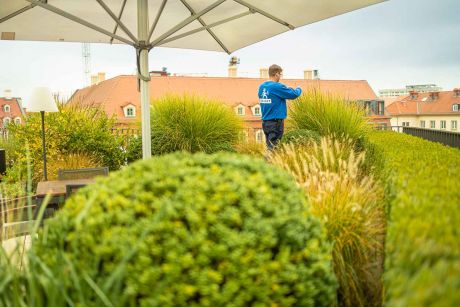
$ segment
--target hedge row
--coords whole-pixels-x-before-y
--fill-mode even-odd
[[[387,306],[460,306],[460,168],[460,151],[455,149],[407,135],[390,132],[379,132],[371,135],[371,140],[384,154],[384,170],[387,180],[386,188],[389,200],[384,281],[385,285],[385,302]]]

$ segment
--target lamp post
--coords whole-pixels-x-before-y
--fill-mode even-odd
[[[49,88],[43,87],[36,87],[33,92],[27,109],[28,112],[40,112],[41,116],[42,139],[43,153],[44,180],[47,181],[46,151],[45,140],[45,131],[44,118],[45,112],[58,112],[58,108],[56,104],[55,100]]]

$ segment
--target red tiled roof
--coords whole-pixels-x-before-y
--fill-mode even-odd
[[[201,77],[182,77],[171,76],[167,77],[153,77],[150,86],[150,94],[153,99],[161,97],[169,93],[179,94],[188,93],[221,100],[230,106],[234,107],[242,103],[246,108],[245,120],[260,120],[260,117],[247,116],[251,114],[250,107],[258,103],[257,92],[259,85],[266,79],[252,78]],[[80,102],[86,105],[91,104],[102,106],[108,115],[115,114],[119,122],[125,121],[122,106],[132,103],[140,111],[140,95],[137,89],[137,77],[123,75],[102,82],[97,85],[77,90],[71,98],[71,102]],[[341,96],[350,100],[357,100],[378,99],[367,81],[310,80],[296,79],[286,79],[281,81],[288,86],[293,87],[300,86],[304,90],[317,88],[322,92]],[[126,119],[127,123],[133,120]],[[137,119],[140,112],[137,112]]]
[[[6,118],[10,118],[12,122],[14,119],[18,117],[22,118],[24,110],[21,110],[21,107],[19,103],[18,98],[13,98],[9,99],[2,97],[0,97],[0,127],[3,127],[3,119]],[[10,108],[10,112],[5,112],[4,106],[9,104]]]
[[[391,115],[407,115],[424,114],[422,115],[435,114],[439,115],[442,114],[459,114],[451,109],[453,104],[460,104],[460,97],[455,97],[453,91],[444,91],[442,92],[438,92],[438,98],[434,100],[430,98],[430,93],[418,93],[417,99],[412,99],[410,95],[402,97],[397,101],[388,106],[385,110]]]

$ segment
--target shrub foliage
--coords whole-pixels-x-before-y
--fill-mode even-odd
[[[392,132],[376,132],[371,135],[371,140],[384,155],[384,165],[387,178],[387,194],[389,198],[389,210],[386,245],[386,259],[384,280],[386,289],[385,302],[388,306],[460,306],[460,243],[458,229],[460,222],[460,183],[460,150],[448,147],[411,136]]]
[[[153,102],[151,115],[152,133],[152,152],[154,155],[167,153],[184,150],[192,153],[197,152],[213,153],[218,151],[225,150],[232,151],[242,127],[242,123],[232,110],[220,102],[203,98],[196,96],[186,95],[180,96],[170,95]]]
[[[309,213],[308,206],[301,192],[287,173],[268,165],[262,160],[234,154],[222,153],[212,155],[176,153],[134,163],[107,178],[100,178],[96,184],[81,189],[45,227],[42,240],[35,244],[33,252],[43,260],[43,266],[50,268],[59,267],[59,259],[64,258],[74,268],[76,277],[62,280],[60,287],[69,300],[99,302],[104,299],[110,302],[149,306],[226,306],[271,305],[330,306],[334,298],[336,284],[330,261],[330,249],[318,220]],[[76,282],[79,276],[85,276],[86,282]],[[99,292],[94,290],[92,282],[98,286]]]
[[[114,125],[114,120],[107,117],[103,111],[96,108],[84,106],[59,104],[59,112],[45,114],[45,122],[47,159],[51,164],[56,160],[64,160],[67,155],[77,153],[84,154],[101,166],[107,166],[112,170],[118,169],[124,162],[124,155],[122,149],[122,139],[113,135],[110,130]],[[9,129],[11,139],[16,145],[17,151],[9,155],[13,168],[20,168],[24,174],[28,155],[30,156],[34,182],[43,178],[41,124],[40,113],[29,113],[24,125],[10,124]],[[10,171],[15,174],[15,169]],[[28,145],[28,150],[24,149]]]

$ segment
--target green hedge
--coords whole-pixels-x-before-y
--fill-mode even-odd
[[[392,132],[377,132],[371,135],[371,140],[384,154],[384,170],[387,176],[387,195],[389,199],[385,268],[384,279],[386,291],[385,301],[387,306],[460,306],[460,150],[406,135]]]
[[[212,155],[177,153],[135,163],[81,190],[68,201],[60,212],[46,226],[41,240],[34,245],[34,252],[50,268],[60,267],[58,259],[66,259],[75,275],[60,281],[60,285],[70,301],[101,303],[92,283],[98,285],[109,301],[144,306],[291,306],[329,306],[335,299],[336,281],[331,268],[331,250],[319,221],[310,214],[306,201],[291,176],[259,159],[234,154],[222,153]],[[82,283],[79,276],[85,276]]]

